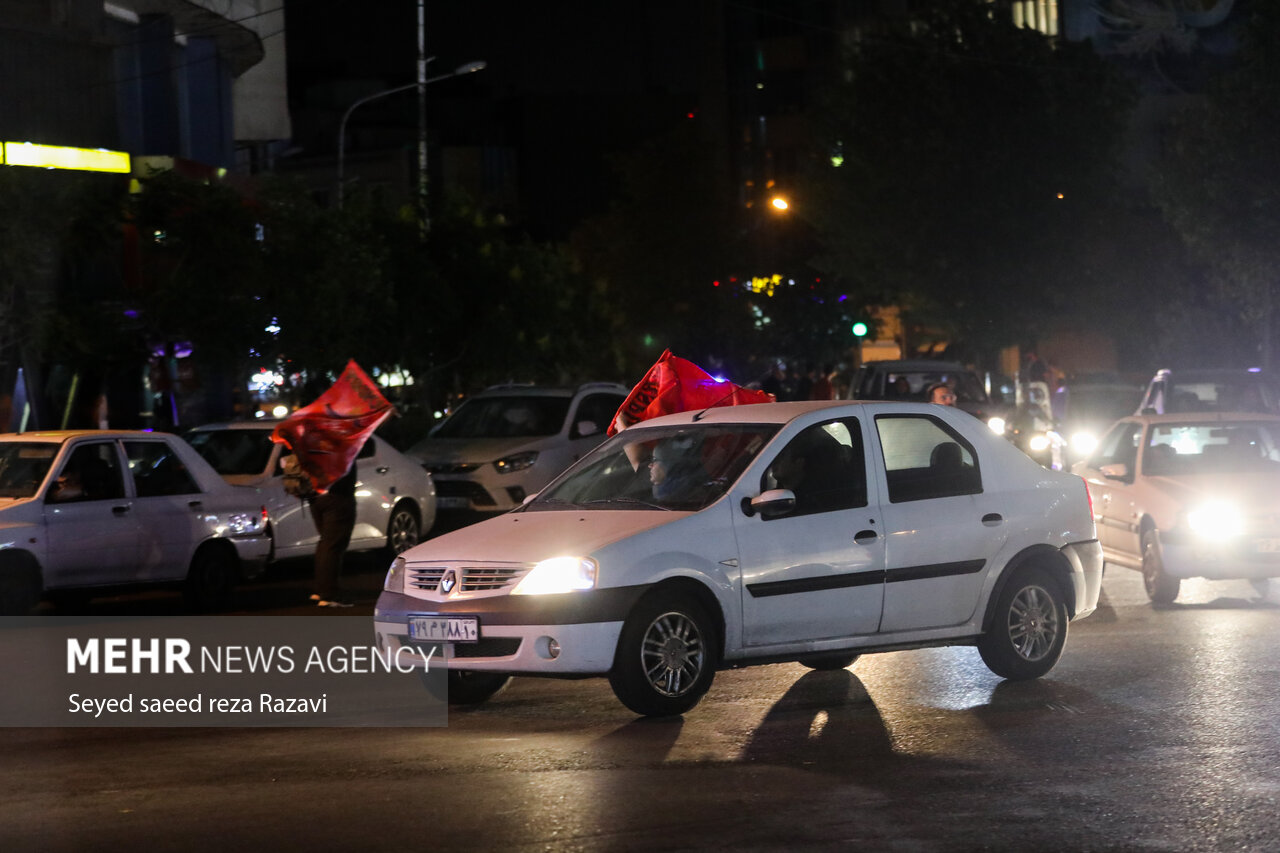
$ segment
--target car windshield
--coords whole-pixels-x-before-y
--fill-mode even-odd
[[[54,444],[29,442],[0,442],[0,498],[30,498],[36,494],[58,452],[59,446]]]
[[[223,429],[219,430],[197,430],[187,435],[188,441],[207,462],[222,476],[249,475],[259,475],[266,471],[274,447],[269,429]]]
[[[564,396],[510,395],[477,397],[466,401],[434,431],[433,437],[446,438],[499,438],[548,436],[560,433],[572,398]]]
[[[548,511],[585,508],[608,510],[655,509],[695,511],[704,508],[722,496],[779,429],[775,424],[739,424],[654,428],[632,427],[618,434],[591,453],[565,477],[541,493],[525,507],[526,511]]]
[[[1151,428],[1143,464],[1143,473],[1152,476],[1237,473],[1280,468],[1280,422],[1265,422],[1215,423],[1158,425]]]
[[[1220,377],[1209,379],[1194,379],[1180,380],[1175,376],[1167,386],[1164,412],[1169,413],[1207,411],[1266,412],[1276,412],[1274,393],[1264,383],[1259,374],[1244,374],[1237,377]]]

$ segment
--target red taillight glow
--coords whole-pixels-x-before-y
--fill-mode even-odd
[[[1080,479],[1085,488],[1086,496],[1089,508],[1090,517],[1094,518],[1094,512],[1091,492],[1086,481],[1081,477]]]

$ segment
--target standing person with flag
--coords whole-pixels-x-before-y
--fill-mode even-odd
[[[289,446],[308,485],[307,498],[320,539],[315,552],[316,592],[310,597],[321,607],[351,607],[339,586],[345,554],[350,542],[356,518],[355,488],[357,480],[356,459],[366,440],[393,411],[391,404],[382,396],[376,385],[354,361],[349,361],[346,368],[332,387],[311,404],[297,411],[279,424],[272,433],[272,440]]]

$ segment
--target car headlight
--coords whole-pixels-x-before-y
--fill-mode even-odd
[[[996,416],[991,418],[986,422],[991,431],[999,435],[1003,435],[1005,433],[1007,426],[1006,419]]]
[[[535,450],[511,455],[495,461],[493,465],[499,473],[511,473],[529,468],[536,462],[538,454]]]
[[[590,558],[568,557],[556,557],[537,563],[529,573],[512,589],[512,594],[554,594],[591,589],[595,586],[598,568],[596,561]]]
[[[1209,537],[1228,537],[1237,536],[1244,531],[1244,517],[1237,506],[1227,501],[1211,501],[1196,507],[1187,512],[1186,518],[1188,527],[1196,536]]]
[[[392,592],[403,593],[405,586],[406,562],[403,557],[397,556],[393,561],[385,577],[383,589]]]
[[[1092,454],[1098,444],[1098,437],[1092,432],[1083,431],[1075,433],[1071,436],[1070,443],[1072,450],[1079,455],[1086,456]]]
[[[1050,439],[1048,435],[1044,433],[1036,433],[1029,438],[1028,445],[1031,451],[1036,452],[1042,452],[1046,450],[1050,447]]]

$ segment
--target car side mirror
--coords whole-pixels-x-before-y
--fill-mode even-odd
[[[1104,465],[1099,468],[1100,473],[1107,479],[1123,481],[1127,481],[1130,476],[1129,466],[1125,463],[1110,463]]]
[[[788,489],[770,489],[753,498],[744,498],[742,502],[742,512],[749,517],[758,513],[765,520],[789,514],[795,509],[796,499],[794,492]]]
[[[601,431],[599,425],[595,422],[591,420],[581,420],[576,423],[575,427],[576,433],[578,437],[586,437],[597,434]]]

